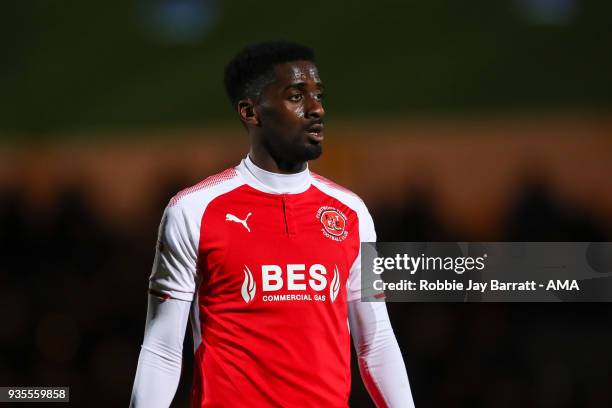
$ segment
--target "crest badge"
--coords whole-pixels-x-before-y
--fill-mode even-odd
[[[348,233],[346,230],[347,217],[341,211],[335,208],[327,206],[325,206],[318,209],[316,216],[322,225],[322,231],[324,236],[336,241],[343,241],[346,237]]]

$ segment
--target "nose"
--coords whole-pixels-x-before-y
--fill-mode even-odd
[[[307,118],[322,118],[325,114],[324,108],[323,108],[321,100],[316,97],[312,96],[308,98],[307,97],[306,111],[305,113]]]

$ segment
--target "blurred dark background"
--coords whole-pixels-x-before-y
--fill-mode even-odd
[[[372,210],[380,241],[610,241],[612,236],[612,52],[612,2],[591,0],[479,0],[465,4],[440,1],[312,2],[304,3],[183,0],[63,1],[30,0],[0,5],[0,278],[0,385],[69,385],[73,406],[127,406],[144,328],[147,280],[153,258],[157,227],[163,208],[175,192],[236,163],[247,153],[247,142],[222,90],[222,67],[238,49],[253,41],[282,38],[303,42],[315,48],[327,95],[327,137],[324,156],[311,168],[359,193]],[[612,407],[611,304],[388,304],[393,324],[407,365],[416,404],[420,407]],[[186,335],[184,374],[173,406],[187,406],[191,376],[192,339]],[[351,407],[372,407],[355,370]]]

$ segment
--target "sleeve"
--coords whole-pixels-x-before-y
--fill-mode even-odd
[[[375,246],[364,246],[360,245],[358,254],[350,269],[347,284],[347,301],[357,300],[362,298],[361,269],[361,262],[362,258],[367,259],[373,259],[376,255]],[[359,227],[360,243],[367,242],[376,242],[377,237],[372,218],[364,204],[363,207],[358,213],[359,221]],[[363,297],[379,297],[385,293],[372,289],[369,293],[363,293]],[[362,247],[367,251],[362,254]]]
[[[189,218],[185,210],[179,203],[166,208],[160,224],[155,259],[149,281],[149,296],[144,338],[140,353],[131,399],[130,407],[168,407],[172,401],[180,379],[184,336],[190,309],[197,285],[196,264],[199,235],[199,226]]]
[[[144,408],[169,407],[174,397],[180,379],[183,343],[190,306],[189,302],[173,299],[162,299],[149,294],[144,340],[141,349],[131,397],[130,408]]]
[[[357,300],[349,302],[349,321],[351,332],[356,350],[361,375],[368,392],[378,408],[414,408],[414,404],[403,358],[389,320],[385,302],[362,302]]]
[[[168,297],[185,301],[193,301],[197,283],[197,270],[196,265],[199,236],[199,228],[198,223],[191,219],[183,207],[179,204],[168,206],[165,211],[160,224],[156,254],[151,275],[149,288],[151,293],[161,297]]]

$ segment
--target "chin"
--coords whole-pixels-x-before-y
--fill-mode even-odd
[[[308,161],[317,159],[321,156],[322,152],[322,148],[321,144],[308,144],[305,148],[302,155],[303,159],[300,161]]]

